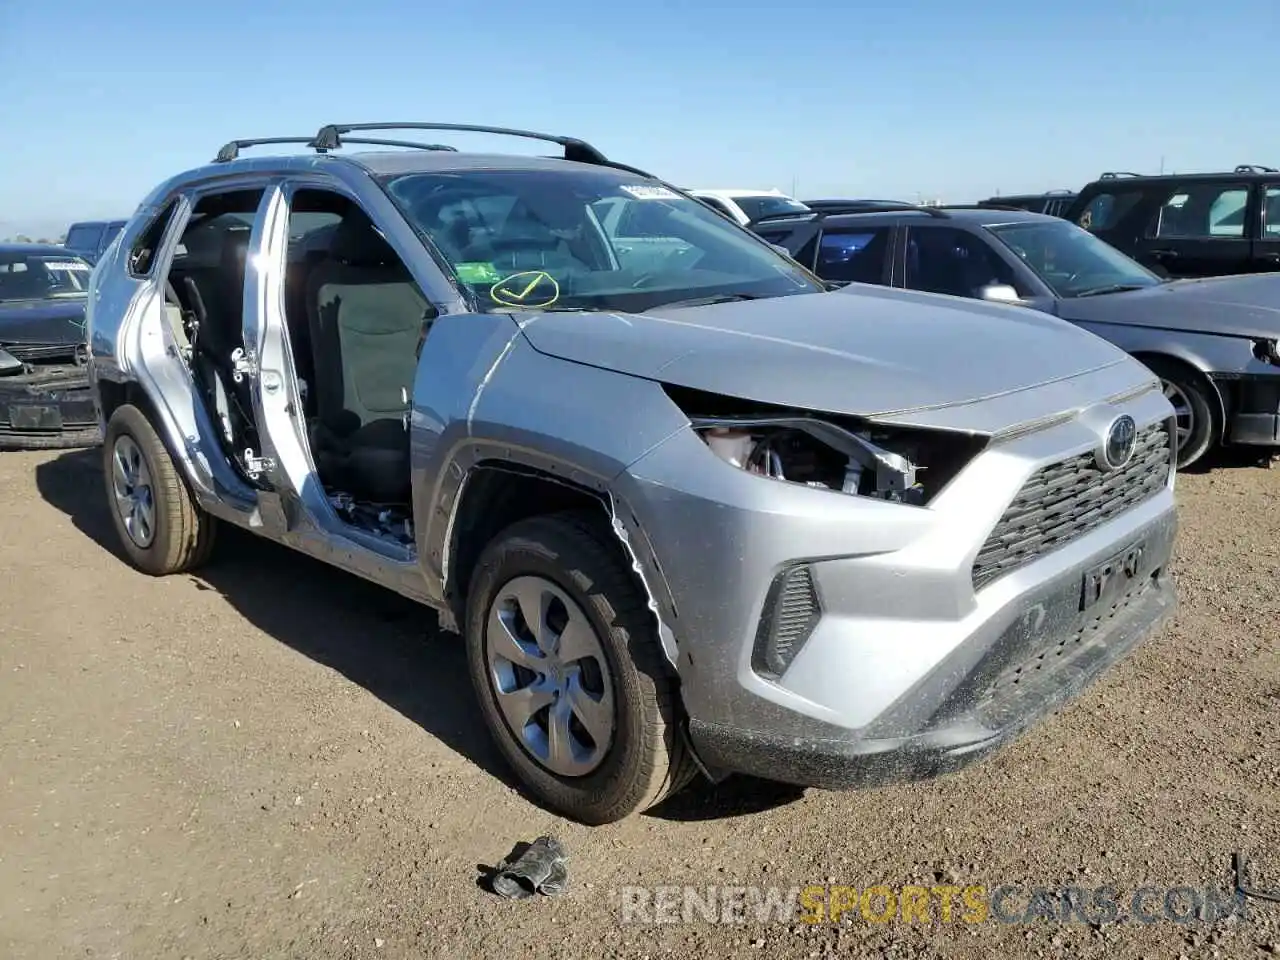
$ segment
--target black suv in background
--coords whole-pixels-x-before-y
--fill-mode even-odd
[[[108,221],[88,221],[75,223],[70,226],[63,246],[91,263],[95,263],[126,224],[126,220],[110,220]]]
[[[980,207],[1013,208],[1060,217],[1064,216],[1069,210],[1077,195],[1074,191],[1062,189],[1038,194],[995,196],[980,202]]]
[[[1110,171],[1084,187],[1065,216],[1146,266],[1168,277],[1186,278],[1280,271],[1280,169],[1255,165],[1239,165],[1231,172],[1155,175]]]

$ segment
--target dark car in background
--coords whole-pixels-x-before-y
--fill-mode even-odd
[[[786,248],[798,262],[829,282],[877,284],[946,295],[1017,304],[1055,315],[1106,339],[1140,359],[1159,376],[1177,415],[1178,466],[1187,467],[1220,442],[1272,448],[1280,446],[1280,274],[1174,281],[1160,277],[1106,243],[1064,219],[1022,211],[969,207],[937,208],[885,203],[877,211],[863,205],[858,212],[768,218],[755,224],[755,231],[770,242]]]
[[[71,225],[63,245],[91,264],[96,263],[98,259],[125,226],[126,220],[80,221]]]
[[[1245,163],[1228,172],[1152,175],[1109,171],[1083,188],[1065,217],[1152,269],[1168,277],[1202,277],[1280,271],[1280,169]]]
[[[1015,208],[1064,218],[1078,195],[1075,191],[1063,189],[1037,194],[1022,194],[1003,196],[998,195],[980,202],[979,206],[998,208]]]
[[[14,244],[0,246],[0,449],[42,448],[93,445],[100,434],[85,363],[85,314],[91,266],[87,261],[56,245]]]

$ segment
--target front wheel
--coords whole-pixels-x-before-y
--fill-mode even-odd
[[[522,520],[497,536],[482,553],[468,598],[465,637],[471,676],[486,724],[511,768],[541,802],[568,817],[592,825],[614,822],[652,806],[689,782],[696,768],[679,732],[680,703],[673,673],[662,654],[650,611],[634,576],[590,514],[567,513]]]
[[[1177,437],[1177,468],[1181,470],[1200,460],[1221,439],[1221,432],[1208,392],[1210,388],[1202,376],[1190,368],[1179,363],[1166,361],[1161,358],[1151,358],[1145,361],[1160,379],[1164,394],[1174,408]]]
[[[207,559],[213,547],[216,521],[197,506],[184,480],[150,421],[137,407],[127,404],[118,407],[108,421],[102,447],[104,476],[113,522],[126,554],[135,567],[155,577],[194,569]]]

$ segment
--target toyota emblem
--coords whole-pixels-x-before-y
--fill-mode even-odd
[[[1100,466],[1107,470],[1115,470],[1124,467],[1132,457],[1136,446],[1137,428],[1134,419],[1126,414],[1115,419],[1110,425],[1100,452]]]

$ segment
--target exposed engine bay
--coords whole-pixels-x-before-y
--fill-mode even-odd
[[[918,467],[910,458],[877,445],[870,435],[859,435],[821,420],[777,419],[751,421],[697,420],[693,424],[710,448],[721,458],[742,469],[771,478],[914,505],[924,504],[925,490],[916,478]]]
[[[667,386],[667,392],[689,416],[691,426],[717,456],[744,471],[772,479],[915,506],[925,505],[984,447],[988,439],[978,435],[885,426],[793,410],[763,409],[757,404]]]

